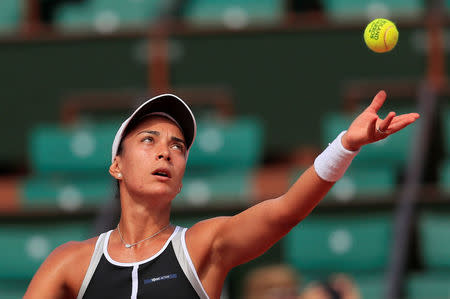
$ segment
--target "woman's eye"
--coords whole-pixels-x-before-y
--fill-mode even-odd
[[[153,138],[149,136],[145,137],[142,141],[148,143],[153,142]]]
[[[173,146],[172,147],[178,150],[183,151],[184,150],[184,146],[181,144],[173,144]]]

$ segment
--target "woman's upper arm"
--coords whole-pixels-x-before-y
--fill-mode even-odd
[[[319,178],[311,166],[285,194],[277,198],[264,201],[249,208],[231,217],[220,217],[211,219],[198,223],[189,230],[195,247],[194,251],[199,252],[199,261],[205,261],[205,265],[215,264],[226,270],[255,258],[263,253],[287,233],[299,222],[307,216],[333,185],[333,183],[326,182]]]
[[[24,297],[25,299],[38,298],[64,298],[71,297],[67,283],[67,273],[70,268],[73,261],[73,254],[79,246],[80,242],[69,242],[58,247],[51,253],[41,265],[35,274],[29,285]]]

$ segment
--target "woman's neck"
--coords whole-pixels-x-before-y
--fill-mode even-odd
[[[121,193],[121,216],[119,224],[120,225],[120,229],[127,243],[135,243],[157,232],[168,225],[170,221],[171,204],[171,200],[165,200],[148,198],[144,200],[141,199],[137,200],[125,195],[124,197]]]

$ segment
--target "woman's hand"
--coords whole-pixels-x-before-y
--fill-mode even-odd
[[[386,94],[384,91],[380,91],[374,98],[372,102],[352,123],[342,138],[342,145],[347,149],[353,151],[359,150],[361,146],[381,140],[415,122],[420,116],[420,115],[416,113],[403,114],[397,116],[395,112],[390,112],[385,119],[381,119],[377,114],[378,111],[382,106],[386,98]]]

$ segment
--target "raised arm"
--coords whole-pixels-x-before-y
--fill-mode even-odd
[[[193,232],[202,233],[206,241],[211,241],[211,252],[217,256],[223,268],[228,270],[237,265],[252,259],[263,253],[308,215],[332,187],[337,179],[342,176],[355,154],[362,146],[385,138],[404,128],[415,121],[419,116],[416,112],[397,116],[391,111],[385,119],[381,119],[377,114],[386,99],[385,91],[380,91],[374,98],[372,102],[352,123],[342,137],[334,141],[316,160],[315,165],[311,166],[293,185],[285,194],[280,197],[262,202],[233,217],[225,217],[212,219],[192,228]]]

